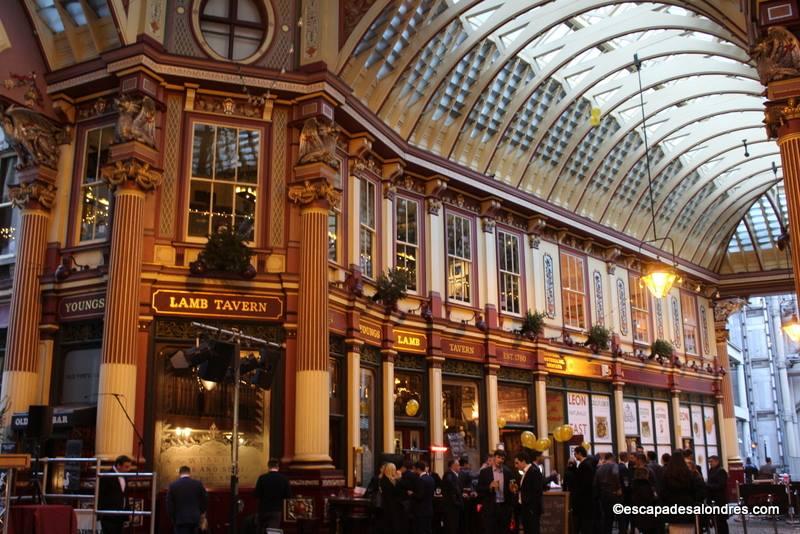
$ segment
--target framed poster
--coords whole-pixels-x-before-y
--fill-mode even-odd
[[[716,445],[717,443],[714,408],[709,406],[703,406],[703,423],[706,436],[706,443],[709,445]]]
[[[654,434],[653,421],[650,403],[640,402],[639,405],[639,419],[641,440],[642,444],[654,444]]]
[[[680,438],[689,438],[692,436],[691,429],[690,413],[688,407],[681,405],[679,411],[679,418],[681,434]]]
[[[656,442],[661,445],[668,445],[671,443],[670,434],[669,411],[669,406],[667,402],[656,401],[653,403],[654,411]]]
[[[695,443],[699,445],[704,443],[703,421],[702,410],[701,406],[696,406],[691,406],[691,427],[692,431],[691,435]]]
[[[594,441],[597,443],[612,443],[611,415],[610,397],[603,395],[592,395],[592,420]]]
[[[594,438],[589,431],[589,394],[567,392],[567,408],[568,422],[573,428],[574,434],[581,434],[587,437],[591,437],[590,442],[593,442]]]
[[[623,401],[623,418],[624,432],[626,436],[638,435],[639,430],[638,425],[637,412],[638,410],[636,401],[627,399]]]

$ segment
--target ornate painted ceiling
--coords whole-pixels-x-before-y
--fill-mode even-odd
[[[646,149],[649,155],[658,237],[671,236],[677,256],[711,270],[726,272],[757,271],[786,267],[786,256],[774,247],[786,219],[777,144],[767,140],[763,125],[763,88],[749,57],[744,20],[736,2],[687,1],[642,3],[593,0],[376,0],[356,26],[341,51],[337,71],[359,99],[408,142],[637,239],[652,239]],[[640,58],[647,147],[634,54]]]

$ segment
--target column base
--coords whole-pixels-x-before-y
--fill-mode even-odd
[[[338,496],[341,492],[346,491],[346,482],[344,474],[341,470],[329,469],[296,469],[293,464],[286,474],[289,479],[292,497],[285,503],[286,519],[290,518],[292,514],[297,513],[299,519],[309,516],[315,524],[314,532],[325,532],[330,525],[326,524],[326,500],[332,497]],[[327,532],[334,532],[332,528]],[[298,522],[294,522],[295,527]]]
[[[2,378],[2,390],[3,394],[7,399],[6,410],[4,420],[4,425],[9,429],[8,423],[12,414],[22,412],[27,412],[31,404],[36,404],[39,397],[38,392],[40,383],[38,374],[34,372],[14,370],[8,370],[3,373]]]
[[[296,378],[295,423],[295,452],[291,465],[300,469],[333,469],[332,460],[328,454],[330,433],[329,400],[324,397],[324,393],[329,391],[330,376],[328,371],[312,370],[297,371]]]
[[[136,384],[137,374],[135,365],[115,363],[104,363],[100,365],[95,455],[101,458],[114,458],[123,454],[131,457],[134,445],[134,431],[123,410],[120,403],[124,406],[130,418],[135,420],[136,394]]]

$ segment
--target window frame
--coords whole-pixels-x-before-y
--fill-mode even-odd
[[[479,289],[477,284],[476,267],[476,257],[477,253],[476,238],[476,221],[475,217],[459,210],[453,209],[445,209],[444,214],[444,226],[445,260],[444,270],[445,280],[445,294],[447,303],[473,308],[477,306],[478,293]],[[448,219],[451,215],[466,221],[470,232],[469,242],[470,250],[470,258],[466,259],[450,253],[448,239]],[[469,262],[467,285],[469,289],[469,300],[462,300],[450,297],[450,276],[449,276],[451,256],[461,261]]]
[[[496,250],[497,280],[499,312],[504,315],[516,317],[521,317],[524,313],[526,309],[524,268],[525,260],[524,256],[523,239],[521,234],[506,227],[502,227],[498,225],[495,232]],[[504,303],[502,298],[503,292],[503,281],[504,275],[516,276],[518,284],[517,288],[518,296],[518,311],[503,310]],[[516,240],[516,247],[517,273],[501,269],[501,260],[504,244],[501,238],[501,234],[506,235]]]
[[[642,287],[641,274],[634,272],[628,272],[628,280],[629,302],[630,312],[632,327],[631,333],[633,342],[637,345],[648,346],[654,341],[653,304],[649,292],[646,287]],[[638,322],[636,318],[638,314],[646,314],[646,340],[637,339],[636,335]],[[641,294],[647,309],[638,308],[635,306],[634,291]]]
[[[702,356],[702,340],[700,336],[700,331],[699,310],[696,296],[688,292],[681,290],[680,295],[681,328],[682,330],[683,342],[685,354],[695,356]],[[689,350],[687,327],[694,330],[694,351]],[[694,321],[692,325],[688,319],[693,317]],[[691,315],[686,313],[687,309],[693,313]]]
[[[264,33],[262,41],[253,54],[241,59],[232,59],[222,55],[212,48],[208,42],[200,24],[206,21],[225,24],[234,32],[234,26],[228,23],[203,14],[208,0],[196,0],[197,9],[192,11],[192,28],[195,39],[204,52],[213,59],[230,63],[251,64],[263,56],[271,46],[275,34],[276,16],[271,0],[254,0],[261,15]],[[249,27],[245,20],[244,24],[238,23],[235,27],[244,28]],[[228,48],[231,56],[233,50]]]
[[[267,146],[270,142],[266,128],[247,121],[222,120],[218,117],[211,117],[204,115],[193,115],[188,118],[184,143],[185,153],[185,167],[182,174],[184,191],[183,198],[185,203],[180,209],[182,224],[182,238],[186,243],[205,244],[208,238],[189,235],[189,208],[191,201],[191,189],[193,177],[192,168],[195,127],[198,123],[219,128],[233,128],[237,130],[251,130],[259,132],[259,141],[258,158],[256,166],[256,180],[250,184],[256,188],[256,197],[254,211],[253,240],[244,242],[252,247],[259,247],[263,235],[269,235],[268,218],[259,219],[259,213],[263,201],[269,202],[269,191],[265,184],[268,171],[263,169],[267,156]],[[199,181],[214,183],[217,179],[198,178]],[[220,182],[236,185],[237,181],[220,180]]]
[[[84,189],[89,184],[84,184],[89,144],[89,136],[92,131],[110,128],[113,132],[115,128],[114,122],[105,124],[88,125],[82,130],[82,134],[80,150],[80,160],[76,186],[76,212],[77,217],[74,226],[74,234],[73,238],[76,246],[89,246],[106,243],[110,241],[115,197],[114,192],[110,185],[106,184],[109,188],[109,203],[108,232],[106,238],[99,238],[95,237],[91,239],[81,240],[81,228],[83,217],[83,201]],[[91,184],[93,185],[105,183],[100,174],[103,166],[99,166],[97,180]],[[112,136],[112,145],[114,140]]]
[[[562,325],[566,329],[578,332],[587,332],[591,327],[591,317],[589,311],[588,273],[587,270],[588,262],[586,256],[571,250],[559,247],[559,283],[561,290],[561,309]],[[570,257],[581,262],[581,269],[583,290],[582,294],[573,289],[566,289],[564,283],[565,275],[561,259],[565,256]],[[583,296],[583,326],[578,326],[567,323],[566,302],[565,295],[569,292],[575,294],[579,294]]]
[[[13,185],[17,183],[16,170],[15,168],[17,159],[16,154],[12,151],[0,150],[0,161],[8,160],[8,164],[7,171],[11,170],[8,183],[5,182],[5,177],[0,177],[0,187],[7,189],[9,185]],[[19,210],[15,209],[11,201],[6,202],[2,202],[2,190],[0,190],[0,209],[11,209],[11,222],[12,226],[16,223],[20,223],[20,215]],[[16,258],[17,252],[17,236],[13,236],[14,250],[4,253],[0,253],[0,264],[4,264],[11,263]]]
[[[394,267],[398,266],[397,260],[398,248],[398,244],[403,246],[416,248],[416,262],[415,285],[414,289],[408,289],[408,293],[416,295],[423,294],[423,278],[421,275],[425,265],[422,261],[423,241],[423,206],[419,199],[406,195],[401,195],[397,194],[393,203],[393,247]],[[403,241],[399,241],[397,232],[399,219],[398,218],[398,208],[400,201],[416,204],[416,227],[417,243],[413,244]]]
[[[380,256],[378,234],[379,236],[381,214],[380,205],[378,198],[379,188],[376,181],[364,175],[356,176],[359,181],[359,194],[357,206],[358,212],[358,234],[357,238],[358,248],[358,256],[359,266],[362,276],[369,280],[376,280],[381,271],[380,266]],[[366,225],[362,219],[362,207],[361,203],[363,198],[364,184],[372,188],[373,223],[373,227]],[[362,259],[362,235],[364,231],[371,233],[371,261],[372,273],[366,273]],[[369,198],[369,192],[366,197]]]

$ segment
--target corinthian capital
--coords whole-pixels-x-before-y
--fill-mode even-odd
[[[328,201],[332,207],[336,207],[339,205],[341,194],[325,180],[312,182],[307,180],[302,183],[291,185],[288,190],[288,197],[293,203],[304,205],[319,200]]]
[[[17,156],[17,169],[21,170],[39,166],[56,169],[58,165],[59,153],[59,145],[69,143],[69,135],[68,131],[56,125],[41,114],[32,110],[15,106],[11,106],[5,109],[0,108],[0,126]]]
[[[713,304],[715,324],[723,326],[727,323],[729,316],[739,311],[745,305],[745,300],[738,298],[731,298],[729,299],[716,300]]]
[[[48,210],[51,208],[55,200],[56,190],[55,185],[37,180],[9,187],[9,196],[13,206],[22,209],[34,209],[38,208]]]
[[[136,186],[145,192],[153,190],[159,186],[163,178],[161,173],[151,168],[150,164],[134,158],[119,160],[110,165],[103,168],[101,174],[102,178],[113,188],[128,186]]]

